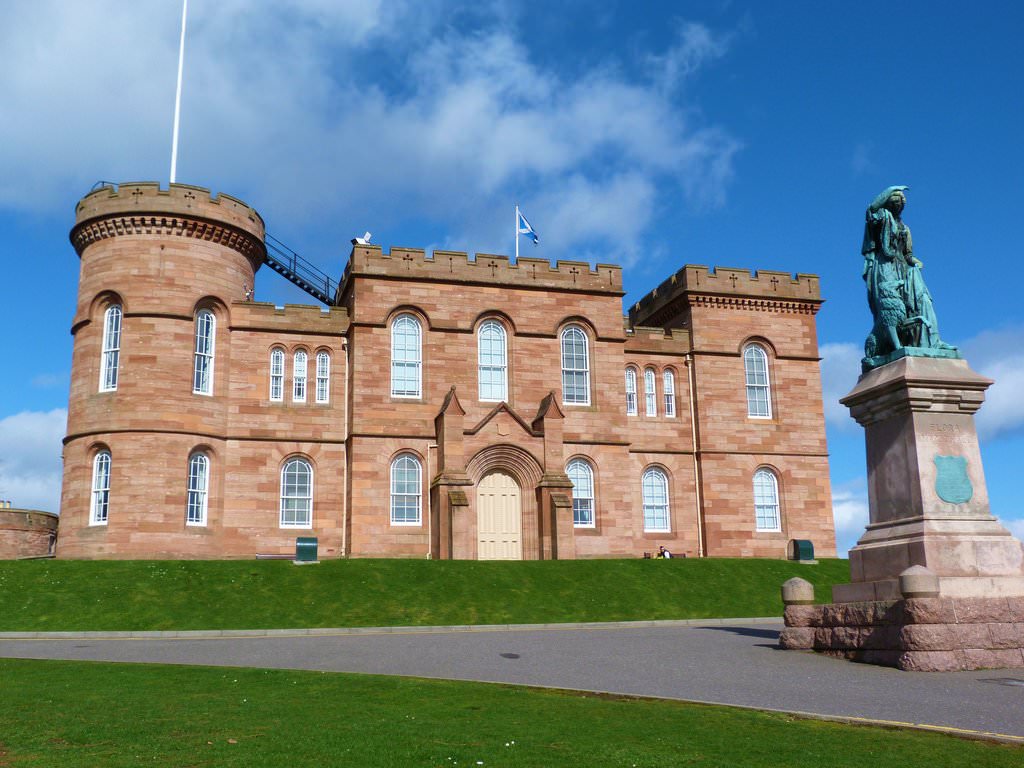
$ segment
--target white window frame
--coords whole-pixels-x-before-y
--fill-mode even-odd
[[[104,526],[108,524],[110,495],[111,453],[107,450],[101,450],[94,456],[90,501],[89,526]]]
[[[573,484],[573,522],[574,528],[596,528],[594,472],[593,468],[587,460],[580,458],[574,458],[566,465],[566,473]]]
[[[188,467],[188,483],[186,513],[186,526],[205,527],[207,522],[210,464],[209,458],[203,451],[193,453],[189,458]]]
[[[283,529],[311,529],[313,517],[313,498],[314,478],[313,467],[309,461],[300,457],[293,457],[283,464],[280,474],[280,490],[279,527]],[[297,482],[289,486],[289,474],[293,467],[307,475],[308,481],[305,488],[300,487]],[[288,515],[296,519],[286,520],[286,513],[297,511],[304,512],[303,519],[299,519],[299,515]]]
[[[305,350],[297,350],[293,356],[293,385],[292,402],[302,403],[306,402],[307,394],[308,354]]]
[[[676,418],[675,395],[675,380],[674,371],[670,369],[666,369],[663,373],[663,384],[664,412],[666,417],[671,418]]]
[[[743,352],[748,418],[772,419],[771,390],[767,351],[759,344],[754,343],[746,346]]]
[[[781,532],[781,515],[778,478],[774,472],[766,468],[760,468],[754,472],[753,487],[755,514],[755,527],[757,532]]]
[[[638,414],[637,383],[637,370],[633,367],[627,367],[625,371],[626,409],[627,416],[634,416]]]
[[[507,332],[502,323],[492,319],[482,323],[477,333],[478,349],[478,399],[484,402],[508,402],[508,375]]]
[[[270,359],[270,385],[269,396],[271,401],[276,402],[283,402],[284,372],[284,350],[280,348],[275,348],[271,350]]]
[[[410,453],[402,453],[393,460],[390,467],[390,525],[395,526],[422,526],[422,465],[418,457]],[[412,479],[400,477],[399,473],[413,472]],[[410,519],[407,513],[410,508],[415,510],[415,517]],[[399,515],[399,510],[405,510],[407,514]]]
[[[120,345],[123,313],[121,306],[115,304],[106,309],[104,317],[99,385],[99,392],[116,391],[118,382]]]
[[[316,391],[315,398],[317,403],[328,403],[330,399],[330,381],[331,363],[330,354],[325,351],[319,351],[316,356]]]
[[[589,406],[591,402],[590,390],[589,343],[587,335],[579,325],[569,325],[563,329],[560,335],[561,366],[562,372],[562,405],[573,406]],[[582,347],[582,355],[579,348]]]
[[[644,373],[645,417],[657,417],[656,383],[656,373],[653,367],[646,367]]]
[[[205,309],[200,311],[196,314],[195,325],[195,342],[193,380],[193,393],[208,396],[213,396],[214,380],[215,341],[216,331],[216,316],[209,310]]]
[[[392,322],[391,335],[391,398],[417,399],[422,397],[422,327],[420,321],[413,315],[406,313],[397,316]]]
[[[668,476],[660,467],[649,467],[642,475],[643,528],[645,532],[671,532],[671,517]]]

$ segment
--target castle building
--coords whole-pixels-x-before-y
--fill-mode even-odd
[[[622,316],[622,273],[618,266],[466,254],[357,244],[337,285],[274,243],[257,212],[239,200],[192,186],[133,183],[99,188],[80,200],[70,238],[81,260],[57,555],[69,558],[240,558],[294,553],[297,537],[316,536],[321,556],[534,559],[640,556],[664,546],[677,555],[785,557],[791,539],[810,539],[819,555],[836,554],[814,314],[822,305],[817,276],[685,265]],[[275,306],[250,300],[256,272],[266,264],[317,296],[323,306]]]

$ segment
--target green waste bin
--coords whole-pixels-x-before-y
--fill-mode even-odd
[[[318,558],[318,539],[315,537],[298,537],[296,540],[296,545],[295,562],[317,562]]]
[[[812,542],[809,540],[792,540],[790,544],[790,559],[797,561],[814,561],[814,551]]]

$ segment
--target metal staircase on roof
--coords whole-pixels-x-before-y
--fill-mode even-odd
[[[334,306],[337,289],[337,282],[333,280],[324,272],[308,261],[301,257],[291,249],[268,233],[264,236],[267,251],[265,262],[269,267],[312,296],[328,306]]]

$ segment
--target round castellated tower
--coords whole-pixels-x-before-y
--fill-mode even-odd
[[[60,557],[106,557],[217,556],[219,532],[215,526],[188,526],[189,493],[183,479],[195,453],[223,457],[229,417],[230,338],[228,332],[231,303],[246,298],[265,253],[263,220],[249,205],[225,195],[214,197],[204,188],[173,184],[163,191],[157,183],[129,183],[94,190],[79,202],[70,239],[81,259],[78,299],[71,331],[74,338],[58,551]],[[220,495],[210,486],[206,496],[212,506]]]

